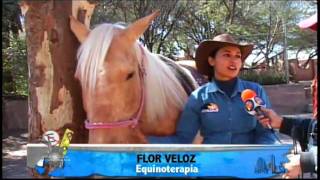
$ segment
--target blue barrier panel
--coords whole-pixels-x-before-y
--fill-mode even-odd
[[[108,176],[139,177],[137,176],[158,177],[226,177],[249,178],[266,178],[278,176],[284,173],[283,163],[288,162],[286,157],[293,145],[287,144],[285,145],[92,145],[86,145],[70,146],[66,154],[62,158],[63,163],[49,172],[48,176],[59,177],[82,177],[95,175]],[[28,166],[36,169],[39,174],[43,173],[43,167],[37,163],[38,159],[45,158],[44,164],[48,163],[48,159],[46,159],[44,154],[38,156],[34,154],[40,150],[35,150],[35,146],[28,145]],[[29,151],[32,155],[29,159]]]

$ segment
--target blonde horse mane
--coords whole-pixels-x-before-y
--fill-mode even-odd
[[[187,95],[179,81],[170,67],[165,64],[157,55],[150,52],[147,48],[143,47],[143,49],[145,56],[145,61],[146,75],[145,84],[146,96],[145,109],[147,116],[147,120],[151,121],[162,118],[174,108],[182,111],[187,99]],[[115,30],[120,28],[123,29],[123,26],[110,24],[101,24],[91,31],[87,39],[83,43],[79,49],[77,55],[78,59],[78,63],[75,75],[80,81],[84,91],[90,94],[94,92],[99,69],[102,65],[112,40]],[[142,61],[139,58],[139,63]]]

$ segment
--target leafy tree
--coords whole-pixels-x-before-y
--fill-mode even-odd
[[[95,14],[92,19],[92,24],[98,24],[104,22],[114,23],[119,22],[125,22],[127,23],[132,22],[149,14],[153,12],[154,10],[159,9],[161,14],[154,22],[145,32],[141,38],[141,42],[147,46],[152,52],[160,53],[167,49],[165,46],[167,45],[166,40],[168,36],[172,31],[175,27],[178,20],[182,15],[185,11],[184,7],[179,5],[184,3],[181,3],[177,0],[173,0],[169,1],[165,0],[156,0],[152,1],[146,0],[136,0],[130,1],[126,0],[114,1],[102,1],[96,8]]]
[[[27,96],[28,94],[28,78],[27,55],[27,49],[26,44],[25,37],[13,36],[9,38],[9,42],[10,42],[8,47],[4,49],[2,49],[3,55],[2,54],[3,77],[3,94],[6,95],[10,95]]]
[[[302,32],[296,25],[302,18],[315,12],[315,1],[288,1],[290,0],[278,1],[274,0],[268,1],[220,0],[211,1],[205,0],[200,1],[196,0],[190,0],[186,1],[182,0],[168,1],[159,0],[149,1],[132,1],[124,0],[116,1],[110,0],[101,3],[96,9],[96,13],[94,17],[96,24],[102,20],[114,23],[118,21],[131,22],[148,14],[156,9],[160,9],[161,14],[144,34],[141,40],[148,48],[154,52],[174,56],[184,52],[188,58],[194,58],[194,53],[197,46],[200,42],[206,39],[211,39],[215,36],[222,33],[228,33],[232,34],[240,40],[255,44],[254,51],[257,56],[262,54],[267,65],[276,63],[273,56],[282,52],[284,35],[283,30],[283,24],[286,24],[288,33],[287,34],[288,48],[291,50],[298,50],[310,43],[313,49],[316,45],[315,40],[315,33],[312,35]],[[255,60],[252,65],[259,63],[259,60]]]
[[[295,50],[300,48],[306,44],[313,44],[314,48],[316,44],[316,34],[314,33],[312,38],[309,34],[302,31],[298,28],[297,23],[301,21],[301,16],[309,16],[306,14],[314,14],[316,6],[312,5],[312,1],[291,1],[285,0],[283,1],[258,1],[254,2],[246,1],[248,2],[240,1],[238,4],[241,10],[239,16],[237,16],[240,23],[239,31],[234,33],[249,42],[253,42],[256,46],[257,58],[259,54],[263,54],[264,58],[259,60],[263,60],[265,60],[266,65],[275,65],[277,62],[274,56],[283,52],[283,42],[286,35],[288,50]],[[286,26],[287,34],[284,34],[284,25]],[[253,65],[257,64],[260,61],[253,61]],[[237,28],[231,28],[233,32]]]
[[[27,52],[25,37],[21,35],[22,30],[22,24],[20,20],[21,16],[21,12],[17,0],[4,0],[2,6],[3,10],[2,27],[2,56],[3,78],[2,76],[3,84],[3,95],[9,95],[28,96],[28,81]]]
[[[20,22],[21,12],[18,4],[18,0],[6,0],[2,1],[2,45],[3,47],[7,47],[9,44],[10,39],[9,38],[10,34],[17,36],[19,33],[19,31],[23,31],[21,21]]]
[[[105,1],[100,1],[96,7],[91,22],[93,26],[105,22],[111,23],[122,22],[129,23],[147,15],[157,9],[160,9],[160,15],[146,31],[140,39],[152,52],[160,53],[171,58],[175,59],[183,53],[185,54],[185,58],[194,59],[195,51],[199,43],[206,39],[211,39],[215,36],[222,33],[230,33],[240,41],[253,43],[255,45],[253,53],[257,56],[264,55],[261,59],[255,59],[247,66],[255,66],[264,61],[267,66],[273,66],[278,64],[277,57],[282,57],[284,37],[284,24],[287,29],[286,37],[288,50],[296,53],[297,57],[302,51],[309,53],[313,57],[317,51],[317,34],[307,30],[301,30],[297,25],[300,21],[309,17],[315,13],[317,5],[315,0],[307,1],[295,1],[285,0],[281,1],[273,0],[268,1],[242,0],[216,0],[212,1],[208,0],[174,0],[170,1],[164,0],[107,0]],[[3,48],[2,62],[3,68],[3,83],[4,94],[14,94],[27,95],[27,65],[25,41],[24,37],[18,36],[22,30],[22,25],[20,20],[21,14],[17,0],[3,0],[3,18],[2,22]]]
[[[316,33],[307,33],[298,28],[297,23],[302,20],[301,16],[305,17],[313,14],[316,10],[313,1],[290,1],[286,0],[282,1],[250,1],[228,0],[222,0],[218,1],[203,1],[197,2],[191,1],[188,5],[192,15],[184,16],[181,28],[176,31],[183,31],[182,36],[187,36],[189,40],[194,40],[192,47],[196,47],[203,39],[210,39],[218,34],[226,32],[234,35],[238,40],[253,43],[256,56],[263,55],[267,65],[273,65],[277,62],[273,56],[283,53],[284,29],[283,24],[287,25],[287,38],[289,50],[296,50],[306,46],[315,50],[316,42]],[[190,51],[185,42],[177,42],[182,49]],[[185,40],[176,35],[176,41]],[[257,64],[260,60],[256,60],[251,65]]]

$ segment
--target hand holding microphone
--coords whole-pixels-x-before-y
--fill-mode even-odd
[[[273,128],[274,127],[275,127],[279,128],[282,121],[282,120],[275,112],[270,109],[266,109],[265,106],[266,106],[262,99],[260,99],[254,91],[250,89],[247,89],[242,92],[241,96],[242,100],[245,104],[245,107],[248,113],[256,116],[258,120],[264,127],[268,127],[279,142],[282,143],[278,136],[276,134]],[[279,122],[278,124],[279,120],[280,118],[280,124]]]
[[[279,116],[272,110],[265,107],[265,103],[258,97],[254,91],[250,89],[247,89],[243,91],[241,95],[242,100],[245,104],[247,112],[252,115],[255,115],[259,121],[264,127],[268,127],[270,129],[276,128],[280,128],[281,122],[282,122],[282,118]]]
[[[283,120],[284,119],[271,109],[268,109],[264,107],[261,107],[261,111],[263,112],[265,116],[261,118],[262,117],[258,117],[259,122],[264,126],[267,126],[268,123],[271,127],[279,129]]]

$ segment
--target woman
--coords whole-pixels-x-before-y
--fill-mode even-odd
[[[254,45],[239,45],[229,34],[221,34],[212,40],[208,40],[201,42],[196,52],[196,64],[199,72],[209,77],[210,82],[200,87],[196,90],[190,96],[177,126],[176,135],[165,138],[160,138],[150,137],[149,140],[153,143],[191,143],[199,129],[202,136],[204,144],[271,144],[276,142],[270,130],[263,128],[261,124],[257,122],[255,117],[246,112],[244,104],[241,99],[241,92],[246,89],[250,89],[256,92],[259,97],[264,101],[267,107],[270,107],[270,103],[266,94],[262,87],[255,83],[242,80],[238,77],[241,68],[242,68],[244,61],[252,51]]]

